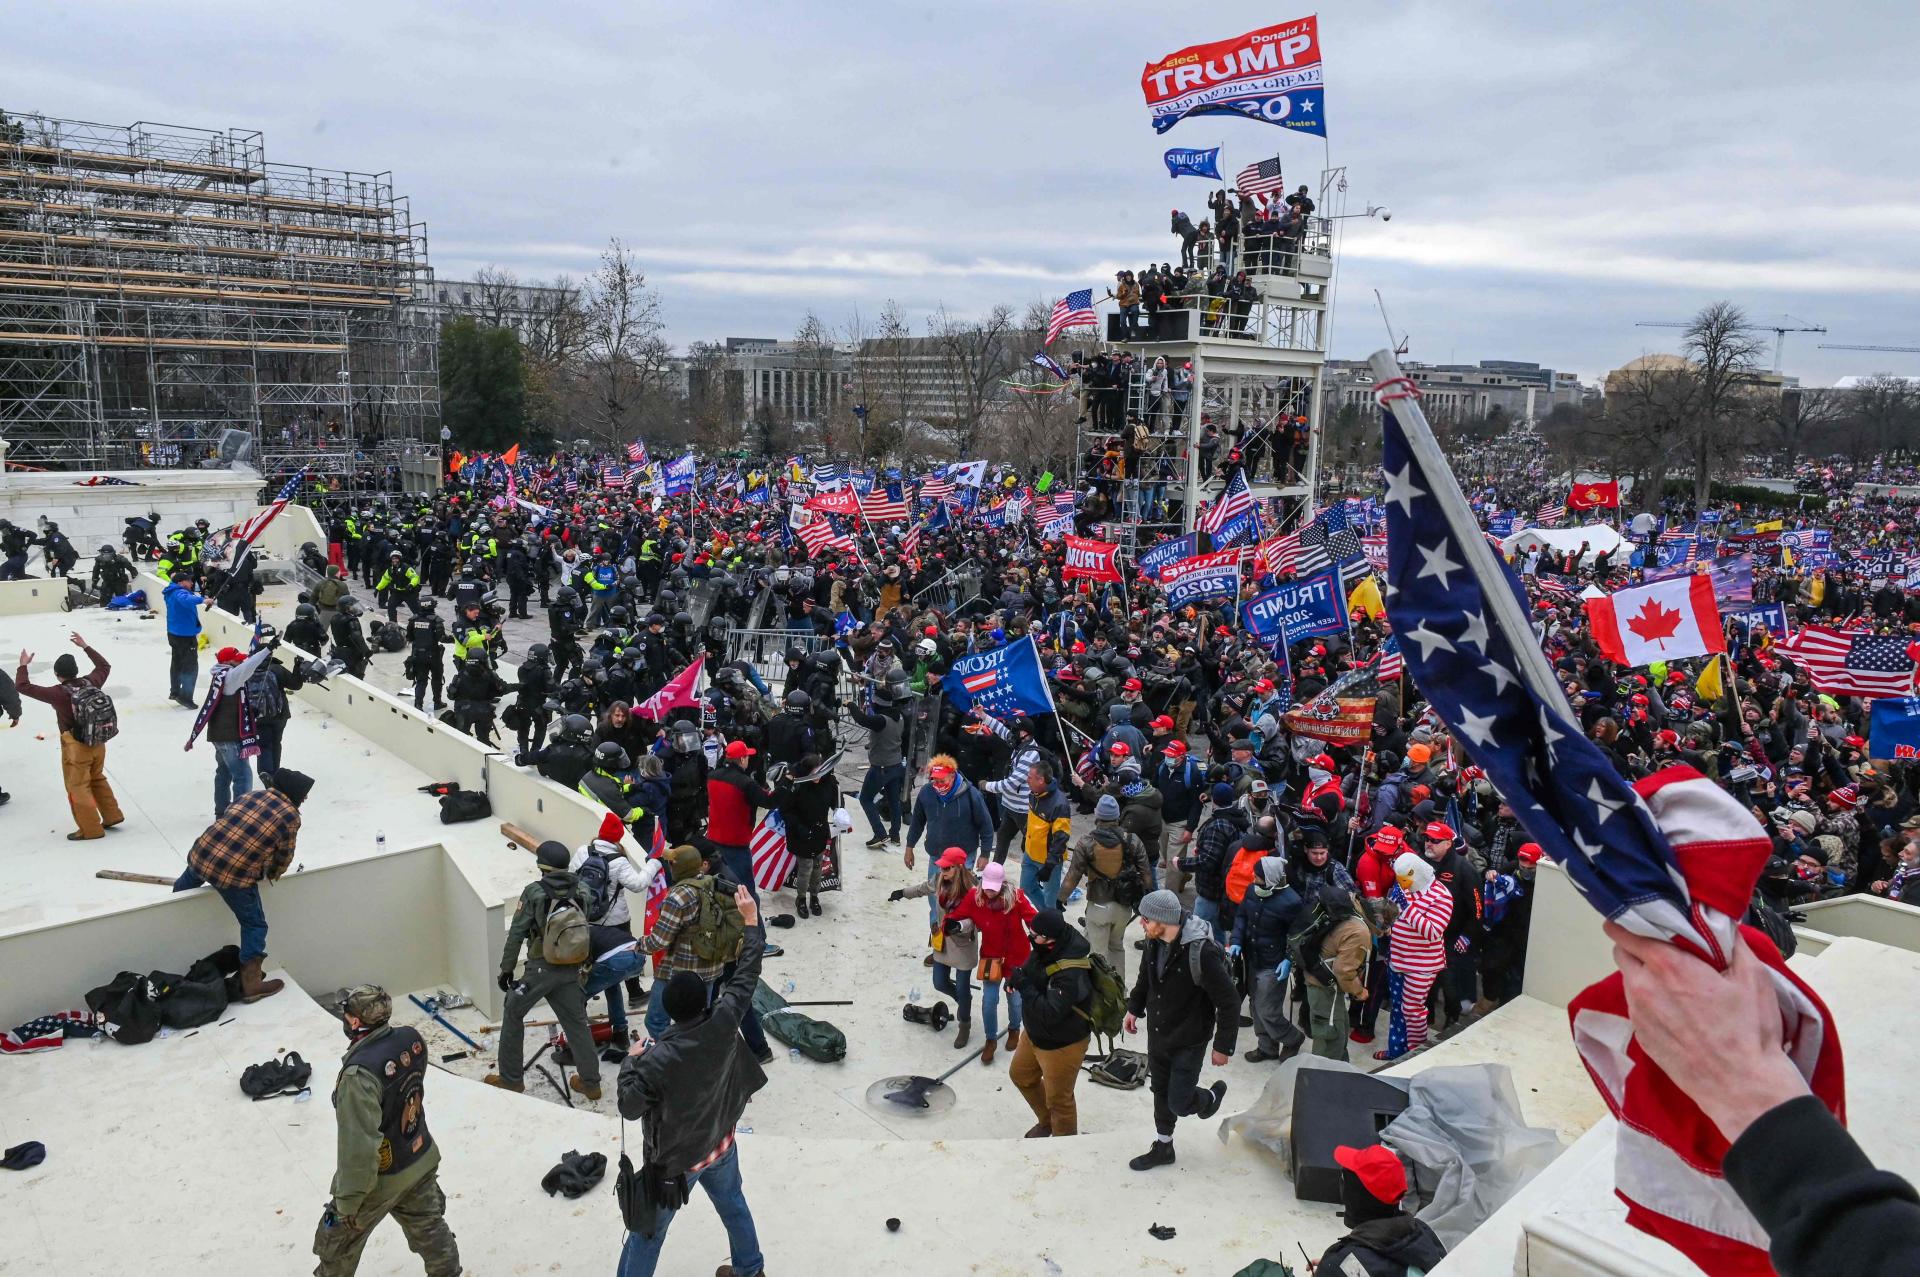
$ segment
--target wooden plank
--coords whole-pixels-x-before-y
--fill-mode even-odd
[[[107,869],[97,870],[94,876],[99,879],[104,879],[172,887],[177,879],[162,876]]]
[[[0,199],[0,207],[32,212],[49,212],[110,222],[119,221],[147,222],[294,237],[377,243],[406,243],[411,237],[401,234],[338,228],[308,227],[289,223],[248,221],[147,210],[114,208],[90,205],[47,203],[21,199]]]
[[[515,824],[503,821],[500,826],[500,832],[507,838],[529,852],[535,852],[542,841]]]
[[[48,163],[68,163],[78,167],[94,167],[119,171],[162,171],[221,178],[249,183],[264,180],[263,172],[238,167],[134,156],[130,154],[106,153],[19,143],[13,148],[23,154]]]

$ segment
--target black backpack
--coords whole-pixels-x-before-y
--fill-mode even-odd
[[[238,1082],[243,1092],[256,1102],[288,1095],[297,1095],[308,1087],[313,1068],[296,1052],[288,1052],[286,1056],[247,1066]]]
[[[290,706],[269,661],[261,665],[248,680],[244,688],[245,697],[256,722],[263,723],[283,722],[290,717]]]
[[[602,922],[610,907],[614,893],[607,859],[596,852],[589,852],[580,866],[574,871],[580,886],[581,905],[590,924]]]
[[[103,745],[118,734],[117,710],[111,697],[102,690],[83,680],[69,685],[74,723],[74,735],[81,744],[91,746]]]
[[[462,790],[457,788],[440,797],[440,818],[443,825],[487,818],[493,815],[489,797],[485,792],[474,790]]]
[[[1294,970],[1302,978],[1309,975],[1326,986],[1333,983],[1331,972],[1320,952],[1327,936],[1347,917],[1353,915],[1352,898],[1348,893],[1330,883],[1317,888],[1296,915],[1287,935],[1286,952]]]
[[[122,971],[108,983],[88,991],[85,996],[86,1007],[94,1015],[96,1027],[118,1042],[128,1045],[142,1044],[151,1040],[161,1027],[161,1017],[149,979],[137,973]]]

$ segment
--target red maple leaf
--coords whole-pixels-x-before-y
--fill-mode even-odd
[[[1682,612],[1666,608],[1656,599],[1648,598],[1639,612],[1627,622],[1628,628],[1644,640],[1650,642],[1657,642],[1676,633],[1682,619]],[[1659,644],[1664,650],[1664,642]]]

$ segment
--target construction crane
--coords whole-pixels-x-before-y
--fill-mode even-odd
[[[1880,345],[1840,344],[1820,344],[1818,349],[1905,353],[1920,353],[1920,346]]]
[[[1790,332],[1826,333],[1828,329],[1823,326],[1807,324],[1788,314],[1781,317],[1793,323],[1772,325],[1762,324],[1754,326],[1776,333],[1776,345],[1772,371],[1777,373],[1781,371],[1784,336]],[[1673,328],[1690,328],[1693,321],[1640,321],[1634,326]]]

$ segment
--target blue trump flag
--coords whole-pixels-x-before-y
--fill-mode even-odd
[[[1192,176],[1222,180],[1218,165],[1221,147],[1205,148],[1172,148],[1167,150],[1163,157],[1169,172],[1169,177]]]
[[[1193,557],[1199,553],[1197,532],[1163,540],[1137,556],[1136,565],[1142,575],[1157,580],[1160,569],[1181,560]]]
[[[1784,603],[1775,603],[1723,612],[1725,622],[1742,625],[1750,640],[1752,630],[1757,627],[1765,629],[1782,642],[1791,636]]]
[[[668,462],[664,468],[664,496],[684,495],[692,492],[695,485],[695,459],[691,453],[679,458]]]
[[[1889,697],[1872,700],[1869,733],[1869,758],[1908,761],[1920,759],[1920,699],[1904,697]]]
[[[975,708],[1000,719],[1017,713],[1038,715],[1055,713],[1056,707],[1032,635],[1022,640],[956,659],[942,681],[948,702],[961,712]]]
[[[1248,628],[1263,639],[1282,637],[1287,645],[1309,637],[1343,633],[1348,626],[1338,569],[1330,567],[1305,579],[1287,584],[1255,597],[1242,605],[1243,618]]]

